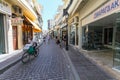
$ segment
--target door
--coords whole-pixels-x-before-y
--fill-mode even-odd
[[[76,27],[76,45],[78,45],[78,40],[79,42],[78,37],[78,30],[79,30],[77,26]]]
[[[18,49],[17,38],[17,26],[13,26],[12,29],[13,27],[13,46],[14,50],[17,50]]]
[[[112,45],[113,33],[113,28],[105,28],[104,31],[104,44],[108,45]]]

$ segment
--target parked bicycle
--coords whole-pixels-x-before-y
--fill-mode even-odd
[[[35,41],[32,46],[30,46],[28,50],[26,50],[22,56],[22,57],[21,59],[22,63],[26,63],[30,61],[30,57],[32,56],[37,57],[39,54],[39,47]]]

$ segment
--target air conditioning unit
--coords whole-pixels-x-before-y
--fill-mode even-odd
[[[17,5],[13,5],[12,8],[13,8],[13,12],[11,13],[13,13],[20,17],[21,16],[23,15],[22,9],[18,6]]]
[[[73,21],[75,21],[72,23],[77,24],[79,23],[79,17],[77,16],[75,16]]]

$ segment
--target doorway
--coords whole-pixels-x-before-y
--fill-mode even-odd
[[[78,38],[79,40],[78,35],[78,29],[79,31],[78,26],[76,26],[76,45],[78,45],[78,40],[79,42]]]
[[[104,28],[104,44],[107,45],[112,45],[113,33],[113,28]]]
[[[13,26],[12,29],[13,27],[13,46],[14,50],[17,50],[18,49],[18,45],[17,40],[18,42],[17,37],[17,26]]]

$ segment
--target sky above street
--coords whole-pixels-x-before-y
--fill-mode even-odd
[[[43,7],[42,15],[43,21],[43,30],[47,30],[48,25],[47,22],[48,19],[53,19],[55,15],[57,12],[57,10],[58,6],[63,4],[62,0],[38,0],[38,1]]]

